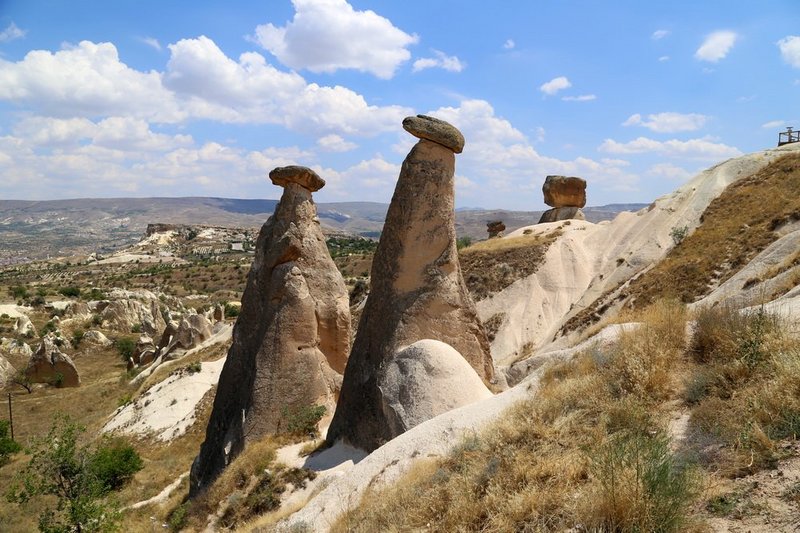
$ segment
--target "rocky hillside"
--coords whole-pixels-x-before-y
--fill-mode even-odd
[[[145,461],[142,469],[114,497],[123,505],[122,526],[134,532],[152,529],[269,531],[490,530],[629,530],[643,524],[671,531],[792,531],[800,509],[799,389],[800,219],[797,202],[800,150],[790,145],[722,162],[648,206],[600,222],[573,220],[517,227],[508,214],[468,213],[484,237],[486,218],[503,218],[507,235],[460,248],[458,262],[488,339],[495,372],[510,387],[409,428],[370,454],[342,443],[329,447],[318,432],[333,413],[314,409],[285,411],[292,428],[248,445],[201,497],[190,500],[188,472],[202,442],[253,256],[251,250],[264,213],[236,214],[260,219],[254,225],[207,220],[205,225],[143,225],[134,245],[111,253],[0,267],[0,386],[13,397],[15,439],[24,444],[45,434],[59,411],[87,427],[88,442],[104,433],[128,440]],[[328,248],[349,285],[353,317],[363,314],[374,242],[328,239]],[[46,500],[27,506],[0,502],[0,522],[7,531],[31,531]],[[9,487],[30,460],[26,453],[15,453],[0,469],[0,485]],[[645,486],[633,465],[656,467],[657,483]],[[357,227],[341,208],[319,218]],[[216,206],[225,213],[248,209],[245,205]],[[610,491],[607,474],[626,481]],[[429,327],[422,308],[414,328]],[[406,257],[398,276],[412,267],[414,257]],[[454,226],[462,225],[466,215],[459,210]],[[374,207],[382,222],[387,209]]]

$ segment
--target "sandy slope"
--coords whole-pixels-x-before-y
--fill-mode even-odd
[[[636,213],[622,212],[613,221],[596,224],[575,221],[522,228],[511,233],[507,237],[520,236],[525,229],[542,232],[545,226],[562,225],[563,235],[547,250],[545,260],[537,272],[478,303],[479,316],[485,321],[499,312],[506,316],[492,344],[493,358],[500,366],[507,365],[517,357],[523,344],[531,343],[536,351],[549,345],[566,320],[592,303],[605,292],[632,278],[663,258],[674,244],[670,235],[673,228],[686,226],[690,231],[699,225],[700,217],[710,202],[729,185],[760,170],[770,162],[790,151],[800,150],[799,145],[787,145],[781,148],[767,150],[728,160],[701,173],[675,191],[656,200],[651,206]],[[568,346],[574,338],[558,340],[557,346]]]

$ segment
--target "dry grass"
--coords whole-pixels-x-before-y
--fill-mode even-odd
[[[748,263],[752,258],[781,236],[776,230],[786,224],[800,219],[800,158],[800,154],[788,154],[771,163],[754,175],[732,184],[717,198],[711,202],[701,218],[701,225],[670,252],[664,260],[632,283],[626,294],[629,304],[640,308],[660,298],[677,298],[684,302],[692,302],[707,294],[712,283],[722,283]]]
[[[750,474],[760,469],[773,466],[782,456],[780,443],[784,439],[796,439],[800,433],[800,341],[787,335],[788,325],[783,319],[759,310],[742,313],[727,307],[699,310],[690,349],[697,365],[686,386],[685,400],[692,406],[690,425],[691,440],[702,460],[725,476],[733,477]]]
[[[507,287],[516,281],[535,273],[542,262],[546,251],[561,233],[559,229],[544,235],[536,235],[497,239],[482,241],[459,251],[459,259],[464,278],[468,288],[475,300],[480,300]]]
[[[464,439],[445,459],[421,463],[410,475],[392,487],[380,492],[367,492],[358,508],[344,515],[332,530],[337,531],[405,531],[421,529],[433,531],[541,531],[562,530],[579,526],[590,530],[623,531],[650,530],[648,524],[665,531],[676,531],[686,526],[687,506],[693,497],[692,482],[678,459],[665,447],[662,399],[677,387],[673,375],[681,363],[684,344],[682,308],[673,303],[645,312],[645,325],[606,351],[589,351],[568,362],[550,366],[542,377],[539,395],[517,405],[485,432]]]

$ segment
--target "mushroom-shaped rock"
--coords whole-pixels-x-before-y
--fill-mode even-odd
[[[76,387],[80,385],[80,378],[76,368],[71,358],[61,352],[51,337],[45,336],[36,351],[31,357],[25,371],[26,377],[33,383],[47,383],[65,387]]]
[[[233,341],[221,373],[205,439],[191,469],[191,496],[198,494],[242,451],[248,442],[285,430],[291,416],[316,405],[323,405],[332,410],[347,360],[350,343],[350,317],[348,293],[342,277],[330,256],[317,217],[317,211],[311,195],[312,189],[321,187],[324,182],[297,180],[297,176],[316,176],[311,170],[300,167],[285,167],[270,173],[273,182],[285,188],[274,213],[262,227],[257,240],[255,255],[242,298],[241,311],[234,326]],[[302,169],[288,172],[286,168]]]
[[[279,167],[275,168],[269,174],[272,183],[279,186],[285,187],[290,183],[296,183],[300,185],[311,192],[315,192],[320,189],[325,185],[325,181],[315,172],[309,168],[302,166],[290,165],[292,166]]]
[[[424,115],[419,115],[412,117],[406,117],[402,124],[404,129],[416,137],[422,139],[426,139],[432,141],[448,148],[456,153],[461,153],[464,147],[465,141],[463,136],[459,130],[447,122],[436,118]]]
[[[564,207],[576,207],[581,208],[585,206],[586,202],[586,188],[587,184],[584,179],[577,177],[570,177],[554,175],[546,176],[545,182],[542,188],[544,196],[544,202],[548,205],[555,208]]]
[[[502,232],[506,230],[505,224],[501,221],[497,220],[498,221],[491,221],[487,223],[487,231],[489,235],[489,238],[494,238],[499,236]]]
[[[378,382],[381,398],[381,406],[386,417],[391,433],[396,436],[423,422],[450,410],[490,397],[491,393],[474,370],[454,348],[445,343],[430,339],[423,339],[412,344],[389,359]]]
[[[14,368],[6,358],[0,355],[0,389],[4,388],[8,382],[12,379],[16,372]]]
[[[356,447],[369,451],[374,450],[395,436],[383,411],[378,381],[380,370],[401,349],[423,339],[434,339],[448,344],[460,353],[486,383],[494,381],[494,369],[489,350],[489,342],[461,273],[456,244],[454,201],[455,154],[453,150],[433,141],[422,139],[411,149],[403,164],[372,265],[370,291],[363,309],[335,414],[327,435],[328,440],[343,440]]]

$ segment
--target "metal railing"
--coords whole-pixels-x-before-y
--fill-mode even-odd
[[[796,142],[800,142],[800,131],[793,131],[793,127],[787,127],[787,132],[779,132],[778,146]]]

